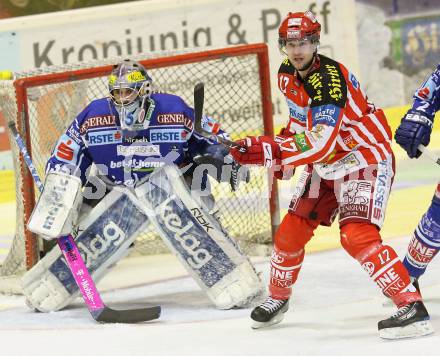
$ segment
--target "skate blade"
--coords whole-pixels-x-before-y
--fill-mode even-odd
[[[260,322],[253,320],[251,326],[252,329],[257,329],[269,327],[276,324],[280,323],[284,318],[284,313],[282,312],[277,315],[271,320],[267,322]]]
[[[395,339],[410,338],[420,337],[434,333],[434,330],[429,320],[423,320],[406,326],[404,327],[400,327],[390,328],[379,330],[379,335],[382,339],[395,340]]]

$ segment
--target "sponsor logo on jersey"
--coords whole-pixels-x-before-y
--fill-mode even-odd
[[[129,169],[129,170],[133,171],[137,171],[141,170],[145,168],[157,168],[161,167],[165,165],[165,162],[156,160],[154,161],[146,160],[142,160],[134,158],[132,159],[128,159],[121,161],[110,161],[110,168],[114,169],[119,168]]]
[[[287,99],[287,103],[289,108],[289,116],[301,122],[306,122],[307,116],[307,109],[299,106],[289,99]]]
[[[59,160],[63,162],[70,163],[75,163],[76,157],[80,149],[80,147],[72,138],[65,134],[60,138],[55,149],[55,157]]]
[[[157,116],[157,119],[158,123],[166,125],[176,125],[181,124],[185,126],[187,128],[192,131],[193,129],[193,122],[191,119],[180,113],[169,113],[167,114],[161,114]]]
[[[389,187],[388,186],[388,178],[389,174],[388,169],[388,163],[385,159],[384,161],[379,162],[377,175],[375,187],[374,200],[373,214],[373,218],[378,220],[382,220],[384,214],[383,212],[385,208],[387,200]]]
[[[355,76],[351,73],[349,75],[349,79],[352,84],[353,88],[358,89],[360,86],[358,81]]]
[[[148,144],[149,145],[133,145],[129,146],[117,145],[117,155],[124,156],[131,156],[136,155],[141,156],[145,156],[160,155],[160,147],[161,146]]]
[[[70,136],[77,144],[81,144],[82,140],[81,142],[80,134],[76,129],[75,127],[71,126],[67,131],[67,132]]]
[[[294,139],[296,147],[299,151],[304,152],[311,149],[311,147],[310,143],[305,134],[306,133],[302,133],[294,135]]]
[[[326,163],[322,164],[320,163],[315,166],[319,169],[320,173],[324,175],[327,179],[337,173],[342,171],[345,173],[352,170],[356,167],[360,166],[360,162],[353,151],[346,156],[332,163]]]
[[[330,78],[330,80],[328,84],[330,97],[337,101],[341,100],[343,98],[342,85],[340,74],[338,70],[335,65],[329,64],[325,64],[326,71]]]
[[[352,149],[356,147],[358,143],[355,140],[351,134],[348,136],[343,138],[343,142],[348,148]]]
[[[186,136],[188,135],[188,131],[187,131],[183,129],[151,129],[150,132],[150,142],[185,142],[186,140]]]
[[[87,141],[89,146],[95,146],[111,144],[118,143],[122,143],[122,135],[120,130],[109,130],[105,131],[87,132]]]
[[[327,104],[328,105],[323,105],[312,108],[313,126],[320,124],[335,127],[339,116],[340,108],[336,107],[335,105],[331,105]]]
[[[312,95],[311,99],[315,102],[319,102],[323,100],[323,91],[322,76],[318,71],[310,76],[309,77],[307,81],[310,86],[314,89],[314,93]]]
[[[123,138],[123,142],[128,143],[149,143],[147,137],[130,137],[124,136]]]
[[[103,127],[114,126],[115,124],[115,116],[111,115],[106,115],[108,116],[100,116],[87,118],[84,122],[80,127],[80,134],[84,134],[88,129],[92,128]]]
[[[372,183],[370,181],[358,180],[352,180],[341,184],[341,193],[340,216],[340,221],[341,221],[347,218],[358,218],[367,219],[369,218],[370,204],[370,200],[372,187]]]

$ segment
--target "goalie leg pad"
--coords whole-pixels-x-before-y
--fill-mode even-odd
[[[96,207],[92,209],[80,223],[79,230],[81,231],[75,241],[89,271],[95,282],[99,281],[108,271],[111,266],[124,257],[133,241],[148,225],[148,218],[138,207],[134,202],[136,198],[129,193],[118,188],[114,188]],[[79,289],[57,245],[51,251],[23,276],[21,284],[29,306],[43,312],[58,311],[73,301],[79,294]]]
[[[264,287],[248,258],[239,250],[231,238],[224,232],[216,218],[209,213],[201,200],[195,201],[176,167],[167,166],[162,169],[154,172],[149,181],[136,189],[136,193],[146,213],[165,243],[178,258],[187,270],[216,306],[220,309],[245,306],[249,301],[263,293]]]

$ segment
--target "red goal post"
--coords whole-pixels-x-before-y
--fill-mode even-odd
[[[151,58],[141,56],[131,57],[143,64],[153,79],[153,84],[157,90],[181,96],[192,107],[193,86],[198,82],[205,82],[205,114],[213,116],[234,139],[247,135],[273,135],[273,124],[268,52],[266,44],[253,44],[163,57]],[[0,96],[6,120],[15,122],[20,133],[25,140],[28,149],[40,175],[44,179],[44,166],[58,137],[87,103],[96,98],[107,96],[107,77],[117,59],[107,61],[82,63],[60,67],[50,67],[36,71],[16,74],[15,81],[0,82]],[[270,244],[275,227],[278,223],[277,183],[271,184],[272,178],[263,168],[251,168],[251,183],[241,185],[237,193],[232,193],[226,184],[214,185],[214,192],[222,221],[226,228],[245,250],[255,245]],[[12,142],[17,188],[17,230],[13,245],[5,262],[0,268],[0,275],[17,274],[19,270],[28,269],[37,262],[42,248],[40,240],[26,229],[25,225],[33,209],[38,192],[34,188],[33,180],[17,150]],[[144,238],[139,237],[139,241],[157,240],[153,237]],[[23,244],[24,252],[19,251]]]

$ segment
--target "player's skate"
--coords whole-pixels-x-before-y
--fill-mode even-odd
[[[422,301],[418,301],[406,305],[403,307],[399,308],[397,312],[389,318],[381,321],[378,324],[379,336],[384,339],[396,339],[422,336],[430,334],[434,332],[434,330],[431,324],[429,315]]]
[[[251,328],[256,329],[266,327],[276,324],[282,321],[284,317],[284,313],[288,310],[289,304],[289,300],[280,300],[274,299],[269,296],[265,302],[254,308],[251,314],[252,323]]]

